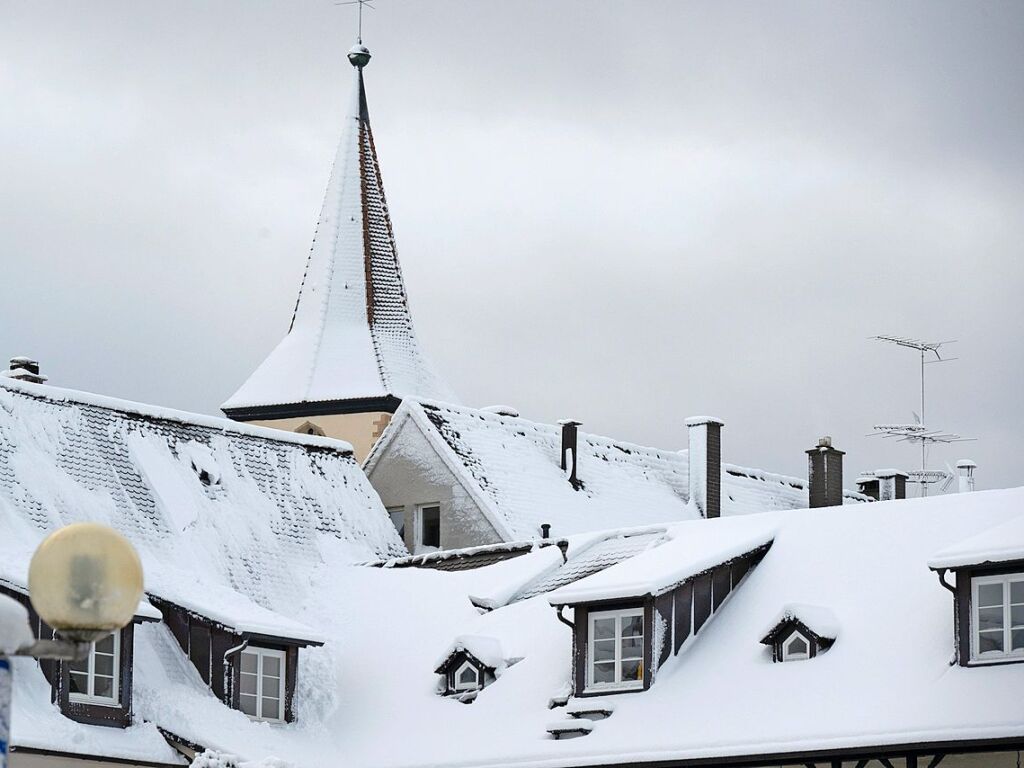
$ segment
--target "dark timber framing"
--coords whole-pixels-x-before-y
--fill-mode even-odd
[[[487,665],[467,650],[462,649],[451,652],[443,663],[435,669],[435,673],[444,676],[445,686],[444,695],[456,695],[468,692],[457,690],[455,676],[465,662],[469,662],[477,671],[479,684],[475,690],[482,690],[495,679],[495,668]]]
[[[272,420],[329,415],[375,412],[395,413],[401,403],[400,399],[392,395],[386,395],[377,397],[355,398],[336,400],[304,401],[299,403],[251,406],[221,409],[227,418],[237,421]]]
[[[656,595],[648,594],[635,597],[592,601],[574,605],[574,618],[571,623],[573,640],[572,664],[573,694],[577,697],[602,696],[641,692],[650,688],[661,665],[673,654],[678,654],[687,639],[697,633],[751,569],[764,557],[772,543],[768,543],[692,576]],[[626,609],[642,609],[644,619],[643,686],[631,688],[601,688],[587,691],[589,617],[591,613]],[[665,632],[657,632],[656,627],[667,627]],[[556,606],[560,619],[562,606]],[[656,612],[660,621],[656,623],[654,619]]]
[[[239,631],[155,596],[150,596],[151,601],[161,612],[173,636],[216,696],[233,709],[240,709],[239,696],[239,656],[244,647],[257,647],[279,650],[285,652],[285,681],[284,722],[294,722],[293,702],[297,679],[297,660],[299,648],[323,643],[271,636]]]
[[[966,667],[974,667],[1024,663],[1024,658],[1015,658],[992,660],[972,660],[971,645],[973,632],[972,581],[977,577],[1018,574],[1024,575],[1024,559],[998,563],[989,562],[950,569],[946,568],[936,569],[941,582],[954,596],[954,639],[958,665]],[[952,570],[957,580],[955,586],[948,583],[945,578],[946,573]]]
[[[761,642],[772,647],[774,663],[784,661],[783,647],[795,631],[800,633],[808,642],[808,652],[809,658],[814,658],[820,653],[827,651],[835,643],[835,638],[826,637],[815,632],[797,617],[790,617],[781,621],[767,633]]]

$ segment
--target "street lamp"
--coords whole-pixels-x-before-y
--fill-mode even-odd
[[[34,641],[13,650],[13,655],[45,659],[79,660],[87,656],[91,642],[124,627],[132,620],[143,592],[143,577],[141,564],[135,549],[125,538],[109,527],[93,523],[76,523],[54,531],[39,545],[30,562],[28,582],[30,602],[42,620],[56,631],[58,639]],[[0,768],[6,768],[9,737],[11,679],[10,664],[0,647]]]

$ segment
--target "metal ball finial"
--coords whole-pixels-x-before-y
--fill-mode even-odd
[[[371,54],[366,46],[359,42],[348,51],[348,59],[353,66],[360,68],[365,67],[371,59]]]

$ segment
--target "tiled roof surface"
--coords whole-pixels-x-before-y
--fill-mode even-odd
[[[456,398],[423,354],[414,332],[369,120],[361,71],[356,70],[349,108],[289,332],[251,376],[223,406],[226,411],[264,406],[388,396],[436,398],[452,401]]]

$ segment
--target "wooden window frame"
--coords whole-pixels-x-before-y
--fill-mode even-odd
[[[645,648],[647,643],[646,611],[644,606],[634,607],[609,610],[589,611],[587,617],[587,637],[585,693],[591,694],[602,691],[644,690],[647,676]],[[610,619],[615,618],[614,640],[615,644],[614,666],[616,681],[609,683],[594,683],[594,645],[595,637],[594,626],[596,621]],[[622,622],[623,618],[639,618],[641,622],[641,639],[640,666],[644,676],[639,680],[621,680],[622,666],[621,648],[622,636]]]
[[[809,660],[813,656],[812,652],[814,645],[813,641],[798,629],[794,628],[786,635],[781,644],[781,652],[780,656],[782,662]],[[800,638],[805,644],[807,649],[803,654],[793,654],[789,652],[788,647],[790,643],[796,637]]]
[[[1011,599],[1011,584],[1024,582],[1024,572],[1009,572],[1005,573],[972,576],[970,582],[970,598],[971,602],[970,619],[970,662],[983,664],[1010,663],[1024,661],[1024,649],[1006,650],[1012,646]],[[1003,651],[991,651],[983,654],[979,652],[980,627],[979,612],[979,587],[988,584],[1003,584]]]
[[[452,677],[452,691],[459,693],[467,691],[478,690],[482,687],[481,682],[481,670],[474,664],[470,660],[466,659],[455,670]],[[473,684],[463,684],[460,680],[461,673],[467,668],[473,670],[475,677]]]
[[[438,502],[430,502],[416,505],[414,516],[413,555],[420,553],[422,547],[426,546],[423,541],[423,512],[427,509],[437,508],[438,512],[438,543],[436,549],[440,551],[441,547],[440,525],[442,505]]]
[[[287,661],[287,655],[285,650],[256,645],[251,645],[239,652],[239,667],[238,671],[239,687],[239,710],[252,719],[260,722],[279,723],[286,723]],[[263,712],[263,687],[264,683],[263,664],[263,657],[273,657],[278,659],[280,672],[278,683],[278,697],[279,717],[266,717]],[[256,715],[245,713],[241,706],[241,680],[242,676],[250,673],[243,673],[241,667],[241,660],[243,656],[248,654],[257,656],[257,671],[255,676],[257,684],[256,696]]]
[[[120,631],[115,631],[110,634],[113,639],[112,693],[111,697],[99,696],[94,694],[96,675],[95,671],[96,649],[96,642],[91,643],[88,655],[86,659],[87,665],[86,675],[89,692],[84,694],[71,691],[69,682],[68,700],[77,704],[87,704],[110,707],[121,707],[121,689],[120,682],[122,661]],[[79,674],[71,670],[73,662],[68,662],[68,674]]]

